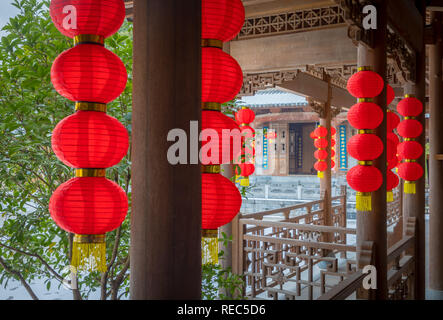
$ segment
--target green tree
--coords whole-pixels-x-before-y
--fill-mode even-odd
[[[50,144],[52,130],[60,120],[74,112],[74,103],[60,96],[54,89],[50,80],[50,71],[52,63],[59,54],[73,45],[73,41],[63,35],[54,27],[49,15],[49,0],[14,0],[13,5],[19,9],[19,14],[11,19],[3,29],[4,34],[0,43],[0,254],[0,285],[6,286],[10,279],[20,280],[32,298],[37,299],[31,284],[34,279],[45,279],[49,291],[52,279],[59,280],[59,286],[67,275],[63,270],[70,264],[70,254],[73,236],[60,229],[50,217],[48,210],[49,198],[58,186],[73,177],[73,170],[62,164],[53,153]],[[91,292],[99,290],[102,299],[116,299],[129,294],[129,212],[127,218],[120,228],[107,235],[108,272],[104,274],[95,273],[79,274],[77,290],[73,290],[73,299],[86,299]],[[132,24],[126,21],[118,33],[106,40],[106,46],[120,57],[125,64],[129,75],[128,84],[123,94],[108,106],[108,113],[123,122],[130,134],[132,78]],[[119,165],[107,170],[107,177],[117,182],[127,193],[130,200],[130,154]]]

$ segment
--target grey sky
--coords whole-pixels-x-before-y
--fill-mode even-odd
[[[18,9],[12,5],[10,4],[14,1],[10,0],[0,0],[0,30],[8,22],[9,18],[14,16],[18,13]],[[0,32],[0,35],[4,35],[2,34],[4,33]]]

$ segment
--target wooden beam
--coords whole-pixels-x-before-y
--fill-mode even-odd
[[[427,3],[427,9],[431,11],[443,11],[443,0],[428,0]]]
[[[392,28],[407,42],[408,42],[415,51],[421,51],[423,46],[424,32],[424,27],[422,21],[422,16],[415,6],[414,1],[396,0],[387,1],[388,5],[388,25]]]

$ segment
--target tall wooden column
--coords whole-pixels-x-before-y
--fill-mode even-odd
[[[183,129],[190,136],[190,121],[200,121],[201,117],[201,0],[180,1],[168,0],[134,0],[134,54],[132,164],[132,180],[131,253],[131,268],[130,289],[132,299],[201,299],[201,170],[199,165],[170,165],[166,154],[171,143],[167,141],[168,132],[175,128]],[[195,150],[190,150],[187,142],[189,158]]]
[[[416,270],[415,275],[415,298],[420,300],[425,299],[425,251],[426,253],[425,243],[425,176],[424,176],[416,182],[416,194],[403,194],[403,218],[405,222],[410,217],[415,217],[417,222],[416,256],[415,265]],[[406,89],[411,92],[405,92],[405,94],[412,93],[422,102],[424,107],[426,106],[426,53],[424,41],[420,52],[416,52],[416,81],[414,87]],[[423,133],[417,140],[425,150],[426,134],[425,109],[416,119],[422,124],[424,130]],[[423,27],[426,22],[426,10],[425,1],[416,1],[420,4],[418,8],[423,18]],[[418,163],[425,169],[425,152],[418,160]],[[441,60],[440,62],[440,71],[441,69]]]
[[[375,252],[374,256],[377,275],[377,289],[370,293],[370,297],[380,300],[387,299],[387,227],[386,223],[387,217],[386,174],[387,170],[386,155],[386,133],[387,129],[386,120],[386,86],[381,94],[373,100],[374,102],[381,107],[385,115],[382,123],[376,130],[376,134],[382,141],[385,147],[381,156],[374,161],[374,166],[379,169],[384,178],[381,188],[377,191],[373,192],[372,201],[372,212],[357,212],[357,244],[359,251],[364,241],[373,241],[375,246]],[[370,66],[386,81],[386,74],[387,58],[386,54],[387,40],[387,2],[383,0],[377,1],[377,13],[378,17],[377,30],[373,30],[375,42],[372,50],[360,44],[358,48],[358,67]]]
[[[320,179],[320,188],[321,192],[324,192],[325,199],[324,212],[324,225],[332,226],[332,220],[331,199],[332,195],[331,178],[332,180],[331,173],[332,173],[331,166],[331,117],[332,119],[331,111],[332,91],[331,80],[329,75],[325,75],[325,79],[328,83],[328,99],[325,105],[324,110],[323,117],[320,118],[320,125],[326,128],[328,132],[327,138],[328,142],[328,146],[326,150],[328,152],[327,163],[327,169],[324,173],[324,178]],[[327,234],[325,241],[330,242],[332,234]]]
[[[443,161],[436,159],[436,155],[443,154],[443,137],[441,133],[443,121],[442,63],[443,53],[443,34],[442,30],[443,12],[431,12],[431,18],[436,27],[434,28],[436,43],[430,46],[429,54],[430,102],[429,134],[430,136],[430,155],[429,159],[430,169],[430,210],[429,233],[429,287],[434,290],[443,291],[443,191]]]

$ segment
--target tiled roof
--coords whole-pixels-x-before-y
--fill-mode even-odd
[[[295,94],[272,88],[270,89],[262,90],[257,92],[254,96],[242,96],[240,104],[251,108],[284,107],[305,106],[308,104],[306,99],[303,97]]]

